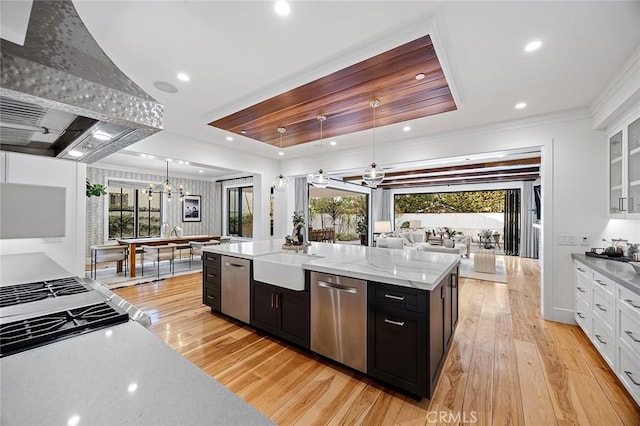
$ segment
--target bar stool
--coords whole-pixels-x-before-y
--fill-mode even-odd
[[[124,263],[124,267],[125,277],[127,274],[127,265],[128,249],[126,245],[108,244],[103,245],[93,245],[90,247],[91,251],[91,271],[90,275],[92,279],[96,279],[97,275],[97,263],[112,262],[117,262],[120,269]]]
[[[168,260],[170,264],[170,270],[174,276],[174,264],[176,244],[168,244],[164,245],[148,246],[146,245],[142,246],[143,251],[141,260],[142,266],[142,276],[144,276],[144,263],[145,259],[152,260],[155,265],[157,261],[157,279],[159,279],[160,262],[164,260]]]

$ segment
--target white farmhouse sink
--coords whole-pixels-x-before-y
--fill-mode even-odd
[[[301,265],[315,259],[321,258],[321,256],[312,255],[297,253],[275,253],[253,258],[253,274],[255,280],[269,284],[298,291],[304,290],[305,284],[305,276],[304,271]]]

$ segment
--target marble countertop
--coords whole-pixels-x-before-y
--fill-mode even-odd
[[[460,256],[456,254],[417,251],[409,249],[398,250],[394,249],[376,248],[358,245],[322,243],[314,242],[306,250],[306,254],[317,255],[317,259],[310,258],[308,262],[302,264],[303,269],[386,283],[431,291],[449,273],[460,263]],[[248,259],[253,259],[258,256],[280,252],[296,253],[294,251],[282,249],[283,240],[262,240],[249,242],[224,244],[205,247],[205,251]]]
[[[122,425],[126,424],[145,425],[272,425],[271,421],[225,387],[202,371],[139,324],[130,322],[19,353],[0,359],[2,386],[0,390],[0,424],[14,425]]]
[[[617,283],[638,294],[640,294],[640,274],[636,274],[633,268],[625,262],[621,262],[599,258],[586,256],[584,253],[572,253],[572,258],[580,262],[611,279]]]
[[[0,255],[0,286],[4,286],[69,277],[74,276],[45,254],[40,252],[35,253]]]

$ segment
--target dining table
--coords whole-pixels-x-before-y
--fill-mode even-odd
[[[132,278],[136,276],[136,251],[139,246],[147,245],[152,246],[156,245],[177,244],[188,244],[193,241],[197,242],[201,242],[215,240],[220,240],[220,236],[202,235],[191,235],[193,236],[171,237],[158,237],[136,238],[121,238],[116,240],[119,244],[128,246],[129,260],[129,267],[130,277]]]

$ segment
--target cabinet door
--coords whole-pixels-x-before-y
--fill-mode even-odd
[[[415,313],[386,306],[376,305],[369,314],[368,335],[368,374],[417,395],[426,396],[427,392],[426,386],[427,378],[426,366],[424,361],[426,357],[426,319],[423,314]]]
[[[309,348],[310,340],[310,316],[309,293],[302,291],[295,291],[287,289],[279,289],[280,291],[276,297],[276,308],[278,312],[279,320],[278,332],[284,338],[305,348]]]
[[[210,306],[214,310],[219,312],[221,307],[220,286],[203,285],[203,304]]]
[[[254,281],[252,285],[251,300],[251,314],[250,323],[257,327],[274,333],[277,332],[277,311],[275,305],[277,292],[276,287],[263,283]]]
[[[640,213],[640,118],[630,124],[627,129],[627,201],[628,199],[627,209],[629,214],[636,214]]]
[[[623,134],[621,130],[609,139],[609,201],[610,213],[614,214],[621,213],[626,210],[626,206],[624,205],[623,184]]]
[[[451,275],[451,304],[452,328],[455,329],[458,321],[459,312],[458,301],[458,293],[459,277],[458,273],[456,273]]]
[[[429,320],[429,376],[431,379],[430,388],[432,389],[438,377],[438,373],[441,368],[444,357],[446,344],[444,332],[445,328],[444,313],[445,295],[444,286],[441,284],[430,293]]]
[[[445,278],[443,285],[444,297],[444,314],[443,327],[445,347],[448,346],[451,339],[453,330],[452,325],[452,309],[451,300],[452,296],[451,281],[451,275]]]

